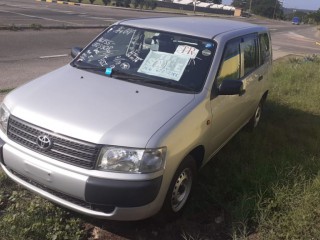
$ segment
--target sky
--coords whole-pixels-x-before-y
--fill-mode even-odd
[[[320,7],[320,0],[283,0],[284,3],[284,7],[289,8],[303,9],[312,10],[318,10]],[[228,5],[230,5],[232,1],[233,0],[223,0],[223,4]]]

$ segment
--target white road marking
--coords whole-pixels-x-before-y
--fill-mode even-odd
[[[66,23],[74,25],[81,25],[81,24],[65,21],[58,20],[54,19],[47,18],[45,17],[41,17],[33,15],[29,15],[15,12],[0,10],[0,12],[2,12],[14,14],[28,17],[33,18],[46,20],[51,21]]]
[[[289,32],[288,34],[287,32],[287,36],[292,39],[300,41],[309,42],[313,42],[311,43],[318,41],[315,39],[309,38],[299,34],[293,32]]]
[[[98,17],[92,17],[88,16],[88,18],[98,20],[109,21],[116,20],[114,18],[110,18]]]
[[[38,58],[43,59],[53,58],[66,57],[70,55],[67,54],[63,54],[59,55],[55,55],[45,56],[41,56]]]

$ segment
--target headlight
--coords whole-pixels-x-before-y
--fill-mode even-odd
[[[101,152],[98,163],[98,168],[99,170],[119,172],[134,173],[148,173],[157,171],[163,169],[166,150],[166,148],[150,149],[137,149],[117,147],[104,147]]]
[[[10,113],[6,106],[3,104],[1,104],[0,107],[0,128],[5,134],[7,131],[8,121],[9,119]]]

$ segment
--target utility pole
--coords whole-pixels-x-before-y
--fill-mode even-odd
[[[275,19],[276,9],[278,0],[275,0],[274,10],[273,15],[273,19]]]
[[[249,8],[249,12],[251,15],[252,2],[252,0],[250,0]]]

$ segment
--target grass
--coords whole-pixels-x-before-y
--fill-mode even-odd
[[[96,5],[104,5],[103,1],[101,0],[95,0],[93,4]],[[92,3],[88,0],[83,0],[82,3],[86,4],[90,4]]]
[[[2,171],[0,171],[0,232],[2,240],[14,240],[19,239],[34,240],[53,239],[51,240],[62,239],[69,239],[71,240],[84,239],[85,233],[82,227],[82,223],[81,219],[72,214],[67,211],[52,204],[42,198],[31,193],[21,188],[6,177]]]
[[[7,30],[14,31],[20,31],[21,29],[21,27],[19,26],[17,26],[14,24],[11,25],[6,27]]]
[[[38,24],[34,23],[30,25],[30,28],[34,30],[38,30],[38,31],[42,29],[44,27],[40,24]]]
[[[277,61],[274,65],[272,85],[265,108],[264,118],[254,133],[242,131],[229,142],[199,174],[199,182],[189,205],[182,218],[174,222],[162,224],[149,220],[136,223],[117,223],[87,218],[70,213],[20,188],[9,180],[0,171],[0,235],[10,239],[89,239],[159,239],[256,239],[262,240],[295,239],[319,239],[320,233],[320,112],[319,105],[320,101],[320,57],[293,58]]]
[[[15,88],[10,88],[6,89],[0,89],[0,94],[6,94],[13,90]]]

